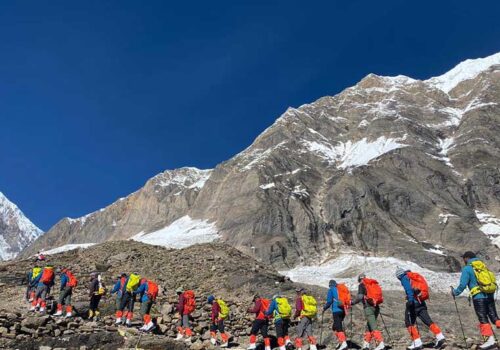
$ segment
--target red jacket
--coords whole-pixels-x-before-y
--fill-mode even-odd
[[[212,323],[216,323],[219,317],[219,314],[221,310],[219,305],[217,301],[214,301],[212,305],[211,315],[211,319]]]
[[[260,298],[256,300],[253,308],[248,309],[248,312],[256,314],[256,319],[261,320],[267,319],[264,313],[267,310],[264,310],[262,303]]]
[[[301,296],[296,299],[296,309],[294,317],[296,318],[300,316],[301,313],[304,308],[302,297],[303,296]]]

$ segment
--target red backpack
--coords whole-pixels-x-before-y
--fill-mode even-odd
[[[407,272],[407,275],[410,280],[411,286],[414,292],[417,299],[421,302],[426,300],[429,299],[429,288],[427,282],[423,276],[418,273],[414,272]]]
[[[184,313],[187,314],[191,314],[196,308],[196,304],[194,291],[192,290],[188,290],[183,293],[184,298]]]
[[[270,304],[270,300],[265,298],[260,298],[261,306],[261,310],[259,314],[262,313],[265,317],[265,313],[269,310]],[[273,316],[268,316],[271,317]]]
[[[149,280],[147,282],[147,296],[148,296],[150,300],[154,301],[157,297],[159,292],[159,289],[157,284]]]
[[[68,279],[68,281],[66,285],[67,286],[71,287],[76,288],[78,282],[75,276],[68,270],[66,270],[65,274],[67,275]]]
[[[381,287],[380,286],[377,280],[373,279],[365,278],[362,281],[364,285],[366,290],[366,294],[365,298],[366,302],[370,305],[375,306],[382,304],[384,300]]]
[[[337,284],[337,291],[339,300],[338,300],[342,305],[344,309],[345,310],[346,310],[351,307],[351,297],[350,292],[346,285],[344,284]]]
[[[43,284],[49,285],[53,283],[54,277],[54,272],[52,268],[44,268],[42,274],[41,279],[40,277],[40,282],[45,283]]]

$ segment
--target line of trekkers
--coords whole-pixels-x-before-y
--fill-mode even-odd
[[[286,297],[279,294],[274,295],[271,300],[255,295],[253,299],[253,307],[248,308],[246,312],[255,314],[250,333],[248,350],[257,349],[257,337],[260,333],[264,340],[265,350],[271,350],[271,342],[268,331],[270,321],[274,322],[279,349],[286,350],[294,347],[297,350],[303,350],[303,340],[307,339],[310,350],[317,350],[317,340],[313,332],[313,325],[317,322],[318,308],[316,299],[302,288],[297,288],[294,313]],[[344,320],[353,305],[362,303],[366,322],[366,328],[362,349],[370,349],[373,341],[377,350],[386,349],[381,329],[378,324],[379,315],[389,338],[390,337],[379,306],[384,302],[381,286],[377,281],[362,274],[358,276],[359,287],[355,298],[351,300],[351,294],[345,284],[330,281],[325,305],[322,310],[323,314],[329,309],[332,313],[333,322],[332,329],[338,341],[337,349],[343,350],[348,348],[347,338],[344,328]],[[485,341],[478,349],[496,349],[497,345],[490,322],[500,329],[500,322],[495,305],[494,294],[497,288],[495,274],[472,252],[463,253],[464,266],[458,288],[451,288],[451,293],[454,299],[468,287],[479,322],[480,333]],[[446,339],[441,330],[429,315],[426,302],[429,298],[429,287],[424,277],[418,273],[397,267],[396,274],[406,294],[405,322],[411,341],[408,350],[419,350],[424,348],[416,323],[418,318],[426,325],[435,336],[434,348],[443,348],[446,344]],[[118,276],[110,294],[116,294],[116,324],[131,326],[135,300],[138,295],[141,303],[140,311],[144,324],[141,331],[151,331],[155,326],[150,315],[151,308],[158,295],[158,284],[133,273],[129,275],[125,274]],[[54,284],[54,268],[48,265],[43,268],[35,267],[28,277],[29,283],[26,297],[31,301],[31,310],[45,312],[47,295]],[[229,347],[229,336],[225,331],[224,323],[230,316],[230,309],[225,301],[210,294],[206,302],[211,305],[210,327],[211,343],[223,347]],[[179,318],[177,340],[191,341],[192,331],[190,324],[191,315],[196,309],[195,292],[191,290],[177,289],[178,301],[176,308]],[[66,317],[72,317],[71,295],[78,282],[73,274],[66,268],[60,268],[60,294],[55,315],[63,316],[63,306],[66,306]],[[90,301],[89,310],[89,318],[96,319],[100,316],[98,307],[101,296],[107,292],[98,274],[94,273],[90,275],[89,292]],[[289,330],[292,320],[296,320],[296,336],[292,344],[289,334]],[[221,342],[217,341],[217,332],[220,332]]]

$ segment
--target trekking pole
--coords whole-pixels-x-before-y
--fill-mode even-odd
[[[386,325],[385,321],[383,317],[382,311],[380,311],[381,320],[382,320],[384,327],[385,330],[388,336],[391,347],[393,346],[392,338],[388,329]]]
[[[136,350],[140,349],[138,348],[140,347],[138,347],[142,337],[143,333],[144,332],[141,332],[139,338],[139,339],[135,347]]]
[[[457,301],[456,303],[456,298],[453,292],[453,290],[454,290],[452,286],[450,286],[452,294],[452,296],[454,301],[455,307],[458,317],[462,333],[464,341],[465,346],[467,349],[467,343],[461,318],[458,308]]]
[[[353,309],[351,309],[350,318],[350,342],[348,343],[352,344],[354,342],[352,341],[354,337],[353,328]]]
[[[322,337],[323,329],[324,319],[324,315],[325,311],[322,312],[320,328],[320,333],[319,344],[322,345]]]

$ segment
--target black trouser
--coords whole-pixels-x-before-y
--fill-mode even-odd
[[[217,332],[217,329],[220,333],[224,333],[225,329],[224,322],[225,321],[221,319],[221,320],[216,321],[211,323],[210,330],[212,332]]]
[[[101,295],[95,295],[95,294],[91,296],[90,301],[89,309],[94,312],[98,310],[98,306],[101,299]]]
[[[279,320],[275,322],[276,334],[278,338],[282,338],[288,335],[289,333],[290,319],[279,319]]]
[[[120,307],[120,311],[124,311],[126,306],[129,312],[133,312],[134,307],[135,297],[132,293],[128,292],[124,292],[121,299]]]
[[[407,328],[416,324],[417,317],[426,325],[429,327],[434,323],[428,313],[427,307],[425,302],[418,303],[420,302],[408,303],[407,301],[405,312],[405,324]]]
[[[495,304],[494,295],[489,293],[486,298],[474,299],[473,300],[474,309],[478,318],[479,322],[483,324],[486,324],[490,322],[495,323],[499,319],[498,316]]]
[[[343,322],[345,318],[346,315],[344,311],[340,311],[342,312],[333,312],[333,321],[332,330],[336,332],[342,332],[343,330]]]
[[[253,321],[251,330],[250,334],[253,335],[258,335],[259,331],[265,339],[268,337],[268,321],[267,319],[263,320],[259,319],[257,319]]]

